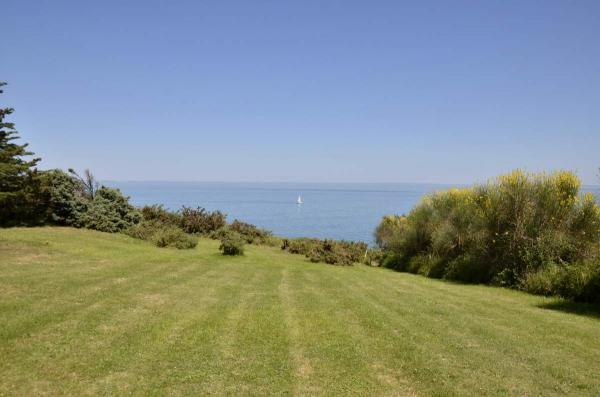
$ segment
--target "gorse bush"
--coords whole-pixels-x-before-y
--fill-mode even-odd
[[[149,205],[143,206],[140,210],[142,217],[143,221],[150,221],[159,223],[165,225],[178,226],[181,222],[181,216],[179,213],[167,210],[162,205],[158,205]]]
[[[224,226],[212,232],[207,236],[211,238],[211,239],[218,240],[219,240],[228,233],[229,233],[230,230],[228,226]]]
[[[197,238],[186,233],[177,226],[172,224],[161,223],[157,218],[152,220],[142,220],[140,223],[133,225],[124,231],[124,233],[134,238],[149,241],[159,247],[172,247],[180,249],[187,249],[194,248],[197,244]]]
[[[600,211],[592,194],[580,195],[580,180],[570,172],[558,172],[551,174],[527,174],[517,170],[483,185],[434,193],[426,197],[405,217],[385,217],[375,231],[376,242],[385,252],[384,264],[395,269],[437,277],[469,282],[492,283],[533,291],[570,296],[569,292],[553,283],[543,281],[569,272],[568,266],[595,258],[600,240]],[[560,266],[560,271],[552,266]]]
[[[272,237],[272,233],[270,231],[256,227],[255,225],[243,222],[236,219],[229,226],[230,230],[232,230],[238,233],[245,239],[247,243],[252,244],[262,244],[268,241]]]
[[[163,239],[157,239],[155,235],[166,236],[174,235],[174,228],[178,228],[183,233],[207,236],[211,238],[221,240],[221,250],[225,250],[228,255],[238,255],[243,253],[243,247],[244,243],[277,245],[281,240],[272,236],[271,232],[258,228],[254,225],[235,220],[229,226],[226,222],[226,215],[219,211],[210,212],[201,207],[193,208],[183,206],[179,212],[170,211],[159,205],[141,207],[142,222],[127,229],[126,234],[133,237],[160,243]]]
[[[389,248],[393,241],[402,231],[406,226],[406,217],[397,215],[389,215],[382,218],[380,223],[377,227],[374,233],[375,243],[381,248]]]
[[[201,207],[193,208],[183,206],[180,212],[180,226],[186,233],[197,234],[208,234],[217,230],[225,226],[226,224],[226,215],[218,211],[210,212]]]
[[[283,239],[281,249],[294,254],[300,254],[304,255],[313,262],[322,262],[335,265],[350,265],[364,261],[366,252],[368,247],[366,243],[332,240],[323,240],[312,238],[297,238],[295,239]]]
[[[246,242],[242,235],[235,231],[231,230],[227,230],[221,234],[219,238],[221,243],[219,248],[223,255],[231,255],[229,256],[244,255],[244,246]]]
[[[186,233],[176,226],[163,226],[155,230],[150,239],[157,247],[171,247],[179,249],[190,249],[196,247],[197,243],[198,243],[197,238]]]
[[[307,255],[313,248],[320,244],[320,240],[315,238],[285,238],[282,242],[281,249],[293,254]]]
[[[169,225],[165,225],[155,220],[143,220],[138,223],[131,226],[123,231],[123,233],[131,237],[138,239],[144,240],[151,241],[152,237],[156,234],[158,230]]]
[[[323,262],[328,264],[337,265],[348,266],[358,262],[361,262],[366,251],[366,244],[358,243],[349,243],[344,241],[324,240],[311,249],[307,256],[312,262]]]

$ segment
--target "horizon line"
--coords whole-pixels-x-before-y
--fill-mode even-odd
[[[137,179],[99,179],[100,182],[135,183],[203,183],[226,184],[234,183],[239,184],[245,183],[250,184],[324,184],[334,184],[338,185],[347,184],[376,185],[410,184],[425,185],[456,186],[470,186],[485,183],[488,181],[482,182],[477,181],[469,183],[435,182],[392,182],[388,181],[382,182],[368,182],[354,181],[350,182],[336,181],[332,182],[302,181],[233,181],[216,180],[214,181],[208,180],[185,180]],[[600,184],[581,183],[581,187],[595,187],[600,188]]]

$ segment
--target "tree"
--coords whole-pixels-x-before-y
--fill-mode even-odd
[[[20,144],[14,142],[20,138],[12,122],[5,122],[5,118],[14,112],[14,108],[0,108],[0,224],[4,226],[35,223],[44,211],[40,203],[40,191],[41,187],[36,166],[41,158],[30,158],[34,153],[27,150],[28,143]],[[6,82],[0,82],[0,94],[4,93],[1,87],[5,86]]]

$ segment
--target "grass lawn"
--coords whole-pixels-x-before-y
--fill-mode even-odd
[[[163,249],[123,236],[66,228],[0,229],[0,395],[165,395],[391,395],[395,396],[414,395],[600,395],[600,318],[594,309],[498,288],[454,284],[365,266],[341,267],[310,263],[300,256],[286,254],[277,249],[248,246],[244,257],[221,257],[217,242],[202,239],[196,249],[184,251]]]

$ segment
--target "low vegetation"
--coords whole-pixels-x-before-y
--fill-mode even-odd
[[[387,216],[382,220],[375,233],[376,242],[385,252],[384,265],[399,270],[433,277],[467,282],[495,284],[547,295],[557,295],[581,301],[600,302],[600,209],[592,194],[580,194],[581,183],[575,175],[569,172],[558,172],[551,174],[532,174],[516,171],[483,185],[434,193],[426,197],[406,216]]]
[[[157,229],[150,239],[157,247],[171,247],[179,249],[190,249],[196,247],[198,239],[186,233],[179,228],[174,226],[165,226]]]
[[[313,238],[296,238],[294,239],[283,239],[281,249],[291,253],[304,255],[313,262],[323,262],[329,264],[346,266],[363,262],[366,258],[368,244],[361,242],[353,242],[337,240],[324,240]]]
[[[228,230],[221,235],[219,239],[221,243],[219,247],[220,251],[225,255],[233,256],[240,255],[244,255],[244,246],[246,243],[246,241],[241,234],[233,230]]]
[[[272,237],[272,233],[270,231],[256,227],[255,225],[243,222],[236,219],[229,225],[229,229],[239,234],[247,243],[251,244],[255,244],[262,245],[267,244]]]
[[[221,228],[226,226],[226,215],[218,211],[210,212],[201,207],[193,208],[183,206],[179,214],[180,220],[180,226],[184,232],[192,234],[206,235]]]
[[[276,247],[248,245],[244,256],[219,256],[217,240],[199,238],[198,248],[187,250],[159,249],[149,243],[120,234],[62,227],[0,229],[0,395],[231,395],[508,396],[600,396],[600,317],[593,307],[501,288],[451,283],[368,266],[338,267],[313,264],[303,256],[286,254]]]
[[[157,247],[172,247],[180,249],[184,249],[195,248],[198,236],[204,235],[214,231],[214,228],[221,228],[225,223],[226,216],[219,211],[209,212],[204,209],[199,207],[195,209],[184,207],[178,212],[170,211],[159,205],[151,205],[140,208],[141,217],[141,221],[129,227],[125,232],[129,236],[153,242]]]

